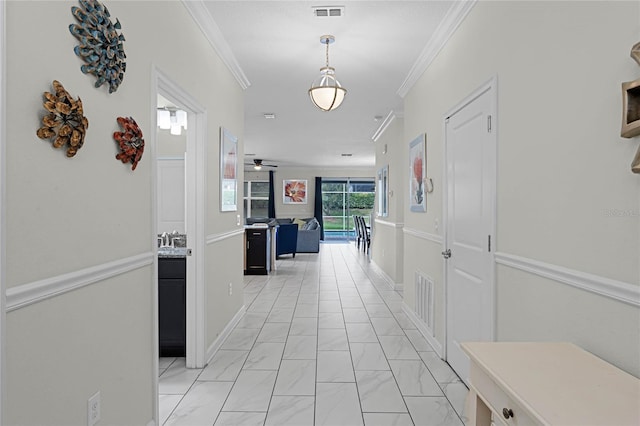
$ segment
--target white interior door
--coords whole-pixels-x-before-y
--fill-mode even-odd
[[[495,81],[486,86],[456,109],[445,121],[446,178],[447,184],[445,258],[450,255],[446,263],[447,328],[446,349],[446,360],[466,383],[469,373],[469,359],[461,350],[460,343],[466,341],[493,341],[494,308],[493,297],[493,258],[491,244],[495,224],[495,158],[496,154],[495,133],[491,127],[495,102]]]

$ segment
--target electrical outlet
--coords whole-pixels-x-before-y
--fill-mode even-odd
[[[99,391],[89,398],[88,403],[88,418],[87,422],[88,426],[92,426],[99,422],[101,418],[101,398],[100,391]]]
[[[232,284],[230,281],[229,286],[229,294],[231,297],[233,289]]]

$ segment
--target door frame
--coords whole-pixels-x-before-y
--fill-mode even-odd
[[[206,142],[207,138],[206,110],[201,104],[154,64],[151,71],[151,96],[150,105],[151,141],[150,145],[152,184],[151,215],[153,252],[157,254],[157,203],[158,193],[157,170],[157,98],[158,94],[166,97],[186,111],[188,116],[187,153],[185,157],[185,183],[186,187],[185,220],[188,247],[192,249],[192,255],[187,258],[186,302],[186,368],[203,368],[206,362],[205,336],[206,316],[206,299],[204,249],[205,251],[205,225],[206,187],[205,170],[207,154]],[[153,341],[154,395],[156,419],[159,411],[158,394],[159,331],[158,326],[158,255],[154,256],[153,287]]]
[[[442,216],[443,228],[443,234],[442,247],[443,251],[450,247],[449,219],[448,214],[449,191],[447,145],[447,119],[461,110],[483,94],[489,91],[491,123],[491,129],[489,140],[493,163],[491,167],[492,174],[490,202],[493,210],[488,231],[491,236],[491,250],[487,259],[486,267],[489,272],[489,281],[488,286],[490,294],[490,307],[491,317],[489,334],[492,341],[496,339],[496,300],[495,265],[497,214],[497,176],[498,116],[498,76],[494,75],[493,77],[481,85],[444,114],[442,120],[443,148],[443,212]],[[443,360],[448,360],[449,318],[449,279],[447,269],[447,260],[443,258],[442,262],[444,290],[443,294],[444,302],[444,341],[442,347],[442,356]]]
[[[4,0],[0,0],[0,423],[2,423],[3,415],[3,400],[5,381],[5,335],[6,315],[5,311],[6,279],[6,241],[6,171],[6,78],[5,57],[6,47],[5,42],[6,38],[5,33],[5,17],[6,3]]]

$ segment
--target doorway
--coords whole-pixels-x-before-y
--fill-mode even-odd
[[[353,215],[363,216],[367,224],[370,225],[371,214],[374,208],[375,194],[375,182],[373,178],[322,178],[322,205],[325,241],[351,241],[355,239],[355,228],[353,220]]]
[[[205,109],[193,98],[159,69],[154,68],[152,74],[153,118],[151,123],[156,123],[153,134],[152,158],[153,162],[153,198],[152,202],[153,244],[157,245],[156,234],[158,230],[158,202],[160,195],[158,172],[159,168],[157,114],[157,100],[159,95],[172,103],[175,108],[185,111],[187,116],[186,151],[183,158],[184,176],[184,227],[187,238],[186,277],[186,346],[185,350],[186,366],[190,368],[203,368],[205,363],[205,321],[204,266],[203,259],[205,240],[204,218],[205,206],[205,162],[206,156]],[[155,350],[158,351],[158,289],[155,285],[155,296],[156,302],[154,307],[155,329]],[[157,283],[157,263],[155,270]]]
[[[460,343],[467,341],[494,341],[495,310],[494,305],[494,259],[496,208],[496,89],[497,79],[493,78],[447,114],[445,120],[445,210],[444,214],[445,222],[445,275],[446,299],[446,340],[445,355],[448,362],[463,380],[468,384],[469,370],[469,359],[461,349]]]

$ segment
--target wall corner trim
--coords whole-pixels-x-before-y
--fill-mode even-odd
[[[148,252],[140,254],[57,276],[6,289],[6,308],[7,312],[22,308],[71,291],[150,265],[154,262],[154,252]]]
[[[387,116],[385,118],[378,128],[374,133],[371,138],[373,142],[377,142],[378,140],[384,133],[389,126],[397,116],[397,115],[392,109]]]
[[[251,85],[249,81],[224,37],[219,27],[211,15],[203,0],[182,0],[183,4],[216,52],[240,85],[242,89],[246,89]]]
[[[226,339],[231,333],[236,325],[239,323],[246,311],[246,306],[242,304],[241,308],[240,308],[218,336],[209,347],[207,350],[206,359],[206,364],[209,364]]]
[[[433,242],[439,244],[443,244],[443,237],[439,235],[426,232],[417,229],[406,227],[405,226],[403,230],[405,234],[414,236],[415,237]]]
[[[434,336],[432,336],[425,324],[421,321],[415,312],[403,301],[402,304],[402,310],[413,323],[437,354],[442,360],[443,354],[443,348],[440,342],[438,342]]]
[[[242,235],[244,232],[244,227],[239,229],[234,229],[234,230],[217,234],[211,234],[206,237],[206,245],[208,245],[216,243],[226,239],[231,238],[238,235]]]
[[[478,0],[467,0],[465,1],[455,1],[447,12],[444,18],[416,60],[404,81],[396,93],[401,97],[404,98],[421,76],[427,69],[451,37],[467,15],[475,5]]]
[[[640,307],[640,286],[563,267],[511,254],[496,252],[495,257],[496,263],[546,278],[605,297],[637,307]]]

